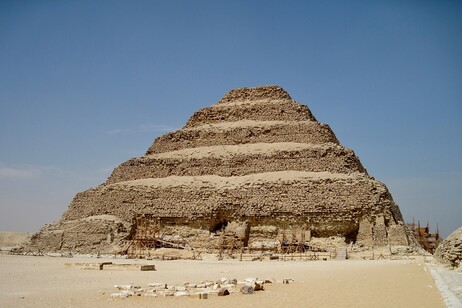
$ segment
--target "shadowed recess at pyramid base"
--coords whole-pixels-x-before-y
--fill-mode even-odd
[[[217,103],[196,112],[182,129],[158,137],[144,156],[130,159],[116,168],[105,183],[77,194],[60,220],[45,226],[17,251],[40,250],[44,252],[119,253],[140,256],[150,255],[156,248],[163,247],[219,252],[221,257],[223,250],[269,251],[274,253],[303,252],[314,247],[319,250],[349,246],[351,250],[366,250],[379,247],[404,247],[410,252],[415,246],[415,240],[403,222],[401,212],[384,184],[370,177],[353,151],[341,145],[328,125],[319,123],[307,107],[294,101],[285,90],[277,86],[233,89]]]

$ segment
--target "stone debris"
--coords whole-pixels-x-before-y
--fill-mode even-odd
[[[267,284],[271,283],[275,283],[277,281],[275,279],[271,277],[272,278],[268,278],[264,280],[264,283]]]
[[[103,265],[102,270],[121,271],[155,271],[155,265],[151,264],[116,264],[112,263],[112,264]]]
[[[253,287],[255,291],[263,291],[264,289],[264,283],[262,283],[257,281],[253,283]]]
[[[129,295],[128,293],[122,292],[116,292],[118,293],[114,293],[110,294],[110,297],[113,298],[118,298],[123,299],[128,297]]]
[[[142,296],[151,297],[157,297],[157,293],[151,292],[146,292],[142,294],[144,295]]]
[[[218,296],[225,296],[230,294],[230,293],[227,288],[220,288],[218,292]]]
[[[190,297],[192,298],[203,299],[208,299],[208,293],[202,292],[193,292],[195,293],[190,293]]]
[[[65,263],[65,267],[70,268],[76,268],[88,270],[100,270],[121,271],[155,271],[155,265],[151,264],[120,264],[109,262],[98,262],[96,263]]]
[[[237,284],[237,279],[233,279],[225,278],[224,277],[220,279],[219,282],[216,283],[220,283],[225,285],[230,284]]]
[[[158,290],[167,289],[167,283],[150,283],[147,285],[155,290]]]
[[[462,271],[462,226],[448,236],[437,248],[435,252],[435,258],[441,263],[455,270]]]
[[[111,299],[124,299],[133,296],[142,296],[155,298],[160,296],[163,297],[189,297],[197,299],[208,299],[209,296],[226,296],[237,293],[246,294],[253,294],[257,291],[264,291],[265,289],[264,285],[277,283],[274,278],[263,279],[253,278],[247,278],[239,282],[237,279],[222,278],[218,280],[221,283],[214,283],[211,281],[203,281],[199,283],[194,283],[186,282],[181,285],[171,285],[163,282],[149,283],[147,288],[145,288],[131,284],[114,285],[114,287],[120,291],[118,292],[110,294]],[[286,278],[281,281],[290,281],[294,280]]]
[[[212,288],[213,290],[217,290],[221,288],[221,285],[219,284],[214,284]]]
[[[244,294],[253,294],[255,293],[255,289],[250,285],[248,284],[243,286],[242,286],[240,290],[241,293]]]
[[[97,263],[65,263],[65,267],[70,268],[77,268],[87,270],[103,270],[105,265],[106,266],[112,265],[112,262],[99,262]]]
[[[173,294],[177,297],[184,296],[189,296],[189,292],[187,291],[178,291]]]
[[[134,286],[132,285],[114,285],[114,287],[120,290],[130,290],[134,289]]]

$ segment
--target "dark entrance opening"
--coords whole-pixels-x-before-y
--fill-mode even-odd
[[[220,220],[211,226],[209,230],[211,231],[209,232],[215,232],[215,233],[225,229],[228,224],[228,221],[224,220]]]

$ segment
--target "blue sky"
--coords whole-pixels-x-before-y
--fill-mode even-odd
[[[407,220],[418,219],[434,227],[437,223],[445,236],[462,224],[462,206],[460,196],[462,184],[462,3],[457,1],[72,1],[0,1],[0,230],[35,231],[46,223],[59,219],[76,193],[101,183],[117,165],[132,157],[143,155],[156,136],[181,127],[195,110],[218,101],[231,88],[275,84],[284,87],[294,99],[308,105],[318,120],[331,126],[342,144],[354,150],[370,174],[387,185]]]

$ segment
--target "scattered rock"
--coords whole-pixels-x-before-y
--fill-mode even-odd
[[[133,285],[114,285],[114,287],[120,290],[132,290],[134,288]]]
[[[154,298],[159,296],[170,297],[183,297],[188,296],[194,298],[207,299],[209,295],[216,294],[219,296],[226,296],[239,291],[243,294],[253,294],[257,291],[264,291],[264,285],[266,280],[269,283],[275,283],[274,278],[260,280],[257,278],[246,278],[243,286],[239,289],[237,289],[237,279],[221,278],[218,283],[214,284],[209,281],[203,282],[200,284],[186,282],[181,285],[169,285],[166,283],[148,283],[149,288],[145,288],[131,284],[114,285],[120,292],[110,294],[110,300],[127,298],[131,296],[141,296],[152,297]],[[285,278],[283,283],[288,283],[291,279]]]
[[[230,294],[231,293],[227,290],[229,289],[224,288],[220,288],[222,289],[219,289],[218,294],[218,296],[226,296]]]
[[[157,290],[163,289],[167,289],[167,284],[165,283],[149,283],[148,286],[153,288]]]
[[[213,285],[212,289],[215,290],[217,290],[221,288],[221,285],[220,284],[217,284]]]
[[[250,285],[247,284],[247,285],[242,286],[240,290],[242,294],[254,294],[255,292],[254,288]]]
[[[208,299],[208,293],[202,292],[199,292],[195,293],[190,293],[190,297],[194,298],[203,299]]]
[[[264,289],[263,283],[255,282],[254,281],[253,287],[255,291],[263,291]]]
[[[177,291],[176,293],[175,291],[175,295],[176,297],[189,296],[189,292],[185,291]]]
[[[222,279],[216,281],[216,284],[220,284],[224,285],[229,284],[237,284],[237,279],[233,278],[235,279],[226,278],[225,277],[221,278]]]
[[[183,286],[175,286],[175,291],[186,291],[186,288]]]
[[[114,293],[110,294],[110,297],[113,298],[119,298],[123,299],[128,297],[129,295],[127,293],[123,292],[116,292],[118,293]]]
[[[162,293],[164,297],[169,297],[174,296],[175,292],[173,291],[167,290],[169,291],[163,291]]]

